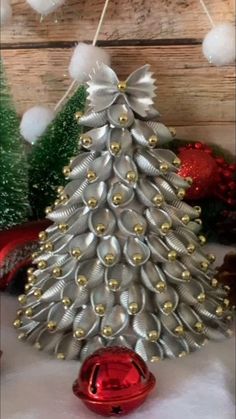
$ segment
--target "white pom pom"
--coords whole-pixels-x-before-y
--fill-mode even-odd
[[[42,106],[34,106],[25,112],[22,118],[20,126],[20,130],[21,134],[29,143],[34,144],[37,140],[44,132],[48,126],[54,118],[54,114],[52,110]]]
[[[65,0],[27,0],[28,4],[37,12],[43,15],[47,15],[54,11],[65,3]]]
[[[218,66],[233,64],[235,60],[236,56],[235,33],[235,28],[232,24],[228,23],[222,23],[213,28],[206,36],[203,42],[203,53],[209,62]]]
[[[3,26],[7,24],[11,21],[12,15],[12,10],[11,6],[9,2],[9,0],[0,0],[0,16],[1,26]]]
[[[91,72],[96,66],[97,63],[102,63],[110,65],[110,57],[108,53],[101,48],[90,45],[83,43],[79,43],[75,49],[69,65],[69,73],[72,79],[76,80],[81,83],[87,81]]]

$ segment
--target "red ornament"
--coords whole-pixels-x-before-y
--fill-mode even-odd
[[[28,222],[5,231],[0,231],[0,290],[4,290],[10,283],[21,268],[26,267],[31,264],[31,255],[32,253],[38,245],[38,235],[41,230],[47,228],[50,223],[48,220],[42,220],[40,221]]]
[[[179,173],[180,176],[185,177],[191,177],[193,181],[192,185],[187,191],[186,197],[192,200],[196,200],[204,198],[208,196],[212,196],[213,192],[217,185],[217,164],[215,160],[210,153],[199,147],[199,143],[196,143],[197,147],[193,149],[182,148],[178,155],[181,161],[181,167]]]
[[[121,347],[107,347],[99,350],[86,359],[80,370],[79,376],[73,386],[73,391],[76,396],[80,398],[89,409],[103,416],[117,416],[124,415],[135,409],[143,403],[154,386],[156,381],[154,376],[149,371],[145,363],[140,356],[130,349]]]

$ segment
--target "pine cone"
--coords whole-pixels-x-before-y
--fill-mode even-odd
[[[217,277],[221,283],[225,285],[230,287],[229,295],[228,297],[232,305],[236,305],[236,253],[232,252],[230,252],[225,256],[224,261],[221,267],[218,268],[218,272]]]

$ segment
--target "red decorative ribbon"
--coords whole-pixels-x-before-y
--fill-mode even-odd
[[[31,263],[31,254],[37,245],[39,232],[46,229],[51,223],[47,220],[41,220],[39,221],[29,222],[5,231],[0,231],[0,290],[4,290],[21,268],[27,266]]]

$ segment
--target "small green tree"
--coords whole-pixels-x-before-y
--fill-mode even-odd
[[[52,203],[56,196],[56,190],[59,185],[65,185],[65,180],[62,171],[64,166],[68,164],[70,158],[79,152],[79,137],[81,132],[81,128],[78,124],[75,117],[75,113],[82,110],[83,112],[86,98],[86,91],[82,85],[69,100],[61,111],[57,115],[46,131],[34,146],[29,157],[29,176],[30,202],[34,218],[44,218],[45,208]]]
[[[26,221],[29,212],[28,193],[28,187],[27,164],[24,149],[19,130],[19,122],[16,111],[13,104],[5,77],[2,60],[0,62],[0,230],[7,229],[15,225]]]

